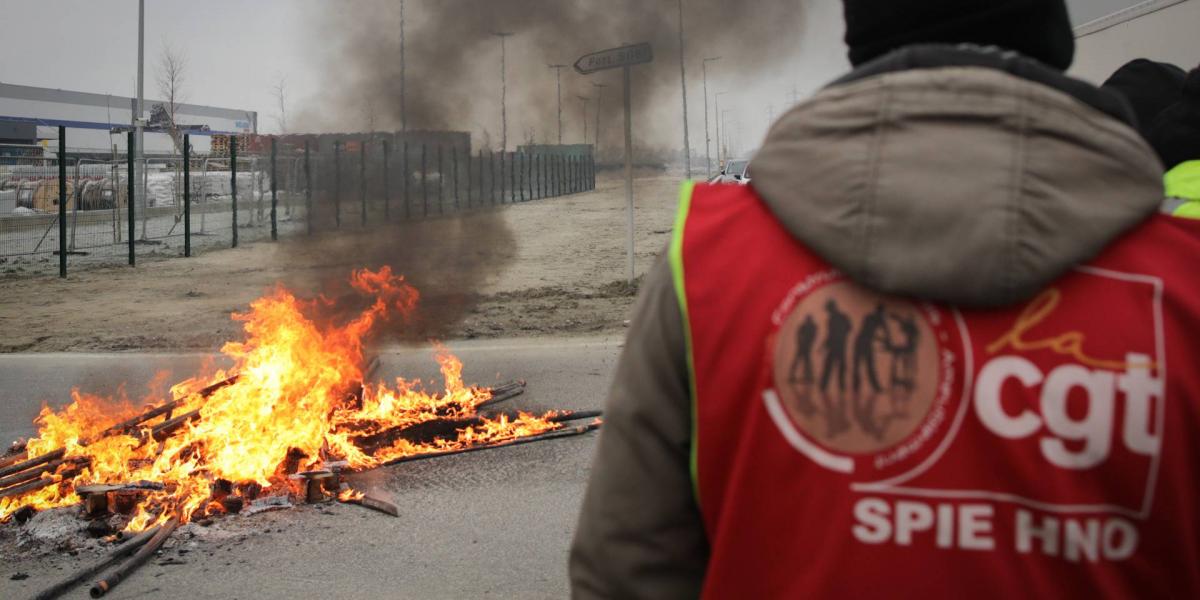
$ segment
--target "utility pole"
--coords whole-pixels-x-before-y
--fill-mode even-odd
[[[556,70],[558,113],[558,144],[561,145],[563,137],[562,114],[561,74],[561,70],[569,65],[561,64],[550,64],[548,67]]]
[[[140,168],[141,174],[145,176],[144,145],[144,47],[144,12],[145,4],[144,0],[139,0],[138,41],[137,90],[137,98],[136,113],[134,117],[134,123],[137,141],[135,171]],[[135,179],[135,173],[131,172],[128,176],[138,182],[138,193],[145,200],[145,183],[140,179]],[[136,199],[130,198],[128,201],[131,207]],[[143,237],[146,230],[143,226]]]
[[[405,34],[405,0],[399,0],[400,16],[400,106],[401,132],[407,132],[406,106],[406,66],[405,47],[406,43]]]
[[[587,109],[590,98],[580,95],[576,97],[581,101],[582,105],[583,127],[583,143],[587,145],[588,133],[588,126]]]
[[[690,179],[692,175],[690,157],[690,145],[688,119],[686,78],[685,64],[684,23],[683,0],[678,0],[679,18],[679,36],[681,80],[683,115],[684,149],[685,165],[685,178]]]
[[[595,128],[594,139],[597,153],[598,153],[600,136],[601,131],[600,126],[600,117],[602,105],[603,92],[603,88],[607,87],[607,84],[592,83],[593,87],[595,87],[597,91],[595,117]]]
[[[722,138],[721,133],[722,127],[721,122],[720,97],[728,93],[728,91],[722,91],[714,94],[715,103],[714,116],[716,131],[716,147],[717,151],[718,167],[722,165]]]
[[[506,80],[506,38],[514,34],[510,32],[494,32],[493,35],[499,37],[501,42],[501,79],[502,85],[501,106],[502,128],[502,143],[501,152],[507,152],[507,125],[506,102],[507,85]]]
[[[704,104],[705,138],[706,144],[706,178],[711,178],[712,174],[711,147],[711,141],[709,123],[710,123],[709,116],[707,86],[707,63],[721,60],[720,56],[703,58],[702,63],[703,80]]]

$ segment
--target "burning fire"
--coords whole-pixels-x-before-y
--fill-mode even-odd
[[[39,510],[78,503],[76,487],[90,484],[123,484],[145,480],[163,484],[163,490],[149,490],[126,529],[136,532],[178,516],[185,521],[222,510],[214,498],[214,484],[221,482],[235,490],[287,490],[291,473],[317,469],[329,461],[345,460],[352,469],[371,468],[396,458],[500,442],[560,428],[548,415],[488,418],[426,443],[401,439],[364,449],[364,438],[437,419],[475,417],[478,406],[492,397],[491,390],[463,385],[461,361],[439,345],[435,355],[445,383],[442,392],[428,393],[417,380],[397,379],[393,384],[365,382],[363,344],[383,320],[409,315],[420,298],[416,289],[385,267],[377,271],[359,270],[349,278],[353,289],[371,304],[347,322],[335,323],[322,316],[331,302],[324,298],[303,301],[281,286],[251,304],[249,312],[232,316],[243,323],[245,340],[225,344],[221,352],[234,361],[234,368],[187,380],[171,387],[170,398],[149,398],[145,404],[179,403],[172,411],[112,435],[113,426],[144,412],[127,401],[113,401],[74,391],[72,403],[57,412],[45,406],[36,421],[40,433],[26,443],[29,458],[63,449],[62,463],[42,476],[59,483],[15,497],[0,499],[0,522],[27,505]]]

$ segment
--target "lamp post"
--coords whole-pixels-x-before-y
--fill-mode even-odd
[[[728,113],[733,112],[733,109],[726,109],[720,112],[721,120],[721,128],[725,131],[724,146],[724,154],[727,162],[730,158],[730,133],[726,116]]]
[[[607,87],[607,84],[592,83],[593,87],[595,87],[597,91],[595,115],[595,128],[594,137],[597,153],[599,149],[600,131],[600,117],[602,105],[602,100],[603,88]]]
[[[136,159],[134,167],[135,171],[139,171],[139,176],[135,176],[134,172],[129,172],[129,177],[137,182],[137,195],[144,199],[146,187],[142,177],[146,175],[144,153],[144,118],[145,114],[144,103],[144,35],[145,27],[144,14],[145,4],[144,0],[138,0],[138,54],[137,77],[137,98],[136,113],[134,117],[134,125],[136,132]],[[128,198],[129,207],[134,207],[135,198]],[[143,225],[143,238],[145,234],[145,229]],[[63,156],[59,160],[65,160]]]
[[[716,147],[717,151],[718,167],[722,165],[722,139],[721,132],[722,128],[721,124],[720,97],[728,93],[728,91],[722,91],[714,94],[715,107],[714,110],[714,116],[716,132]]]
[[[558,144],[562,145],[562,135],[563,131],[562,126],[562,105],[561,82],[561,70],[569,65],[561,64],[551,64],[548,67],[556,70],[557,91],[558,123]]]
[[[405,34],[405,0],[399,0],[400,20],[400,109],[401,131],[406,133],[407,129],[406,108],[406,64],[405,47],[406,43]]]
[[[690,146],[687,103],[687,95],[685,61],[684,26],[683,0],[678,0],[679,24],[680,63],[682,96],[685,169],[685,178],[690,179],[692,174],[690,158]]]
[[[502,85],[501,104],[502,132],[502,143],[501,152],[507,152],[507,125],[506,102],[507,85],[506,80],[506,38],[514,34],[510,32],[495,32],[492,34],[500,38],[501,46],[501,81]]]
[[[706,177],[710,179],[712,175],[711,170],[712,166],[711,161],[711,142],[709,124],[709,116],[707,86],[707,63],[721,60],[720,56],[703,58],[702,62],[704,102],[705,135],[706,147]]]

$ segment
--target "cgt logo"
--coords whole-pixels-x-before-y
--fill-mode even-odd
[[[989,355],[1008,350],[1021,353],[1000,355],[988,361],[979,372],[973,396],[973,409],[980,422],[992,433],[1012,441],[1036,437],[1039,454],[1052,465],[1069,470],[1087,470],[1107,462],[1118,443],[1132,454],[1147,457],[1157,456],[1161,445],[1160,435],[1154,431],[1152,419],[1165,391],[1160,367],[1150,355],[1142,352],[1126,352],[1121,360],[1095,358],[1083,331],[1069,329],[1050,335],[1038,332],[1056,329],[1052,322],[1064,296],[1058,289],[1047,290],[1021,312],[1011,329],[987,347]],[[1046,371],[1025,356],[1045,356],[1045,352],[1070,360]]]
[[[974,407],[977,417],[992,432],[1007,439],[1021,439],[1039,434],[1040,453],[1052,464],[1065,469],[1088,469],[1107,461],[1118,433],[1114,431],[1120,398],[1124,400],[1122,431],[1118,434],[1126,449],[1137,454],[1151,456],[1158,454],[1161,439],[1150,431],[1152,402],[1163,395],[1163,381],[1150,375],[1151,359],[1143,354],[1127,354],[1125,372],[1119,375],[1110,371],[1089,369],[1079,365],[1062,365],[1045,374],[1032,362],[1020,356],[1002,356],[988,362],[980,372],[974,397]],[[1028,407],[1012,415],[1003,407],[1001,390],[1010,379],[1027,389],[1040,389],[1039,400],[1040,414]],[[1085,396],[1084,408],[1077,417],[1068,410],[1068,401],[1074,390],[1081,390]]]

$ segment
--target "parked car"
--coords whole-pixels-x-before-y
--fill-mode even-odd
[[[752,158],[737,158],[727,160],[725,165],[720,174],[714,176],[710,183],[726,183],[742,185],[746,185],[750,183],[751,179],[750,164]]]

